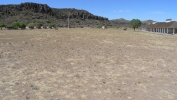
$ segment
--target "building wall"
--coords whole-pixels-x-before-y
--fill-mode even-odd
[[[168,33],[171,33],[169,34],[173,33],[173,28],[169,28],[168,31]]]
[[[177,28],[175,28],[175,33],[177,33]]]
[[[167,28],[152,28],[154,29],[150,28],[146,28],[143,30],[151,32],[153,32],[151,31],[156,32],[167,33]],[[168,28],[168,32],[169,34],[173,34],[173,28]],[[175,28],[174,33],[177,34],[177,28]],[[164,29],[164,30],[163,31],[163,29]]]
[[[169,33],[172,34],[173,32],[173,28],[169,28]],[[175,28],[174,31],[174,33],[177,33],[177,28]]]

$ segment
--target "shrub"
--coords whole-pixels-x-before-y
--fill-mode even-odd
[[[47,27],[45,26],[42,27],[45,29],[47,29]]]
[[[77,27],[73,25],[71,28],[75,28]]]
[[[55,24],[49,24],[49,28],[55,27]]]
[[[37,23],[36,25],[38,29],[42,29],[40,28],[44,25],[41,23]]]
[[[34,23],[29,23],[28,26],[30,29],[34,29]]]
[[[11,26],[13,27],[11,28],[18,29],[19,25],[19,23],[18,22],[14,22],[14,24],[13,22]]]
[[[113,25],[108,25],[109,28],[113,28]]]
[[[79,26],[79,28],[85,28],[83,26]]]
[[[0,22],[0,25],[1,31],[3,27],[7,27],[6,26],[3,22]]]
[[[100,28],[103,26],[99,25],[96,27],[100,29]]]
[[[19,26],[21,29],[25,29],[26,27],[26,26],[22,21],[21,23],[20,21]]]
[[[118,26],[115,28],[119,29],[121,27]]]

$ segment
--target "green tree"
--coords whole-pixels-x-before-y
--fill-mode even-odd
[[[3,27],[7,27],[6,26],[3,22],[0,22],[0,25],[1,31]]]
[[[29,23],[28,26],[30,29],[34,29],[34,25],[35,27],[34,23]]]
[[[26,26],[22,21],[21,23],[20,21],[19,26],[21,29],[25,29],[26,27]]]
[[[42,29],[40,28],[44,25],[41,23],[37,23],[36,25],[38,29]]]
[[[49,23],[49,28],[55,27],[55,24],[51,23],[50,25]]]
[[[130,25],[134,30],[135,32],[135,28],[139,28],[137,27],[141,26],[141,21],[138,19],[133,19],[130,21]]]
[[[19,25],[19,23],[17,22],[13,22],[15,23],[11,23],[13,24],[11,25],[14,29],[18,29]]]

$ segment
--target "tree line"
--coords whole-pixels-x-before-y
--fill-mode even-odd
[[[36,23],[38,24],[31,23],[27,24],[29,25],[24,24],[23,22],[15,22],[10,25],[12,26],[8,26],[2,22],[0,22],[0,25],[1,31],[3,27],[9,28],[9,27],[13,29],[19,29],[17,28],[25,29],[27,25],[28,26],[30,29],[34,29],[35,25],[36,27],[36,28],[40,29],[43,25],[43,28],[48,28],[42,24],[44,23]],[[130,27],[134,29],[134,32],[136,28],[140,27],[142,23],[141,22],[139,19],[132,19],[130,22]],[[56,27],[55,24],[51,24],[53,23],[49,24],[49,28],[53,28]]]
[[[35,25],[37,27],[35,28],[41,29],[42,25],[44,29],[45,28],[46,28],[48,27],[42,24],[44,23],[35,23],[37,24],[31,23],[27,24],[27,25],[22,22],[14,22],[9,26],[8,27],[5,23],[1,22],[0,21],[0,25],[1,31],[3,27],[7,28],[16,29],[21,28],[19,29],[24,29],[28,26],[30,29],[34,29]],[[52,28],[56,27],[55,24],[52,23],[48,25],[50,27],[48,28]]]

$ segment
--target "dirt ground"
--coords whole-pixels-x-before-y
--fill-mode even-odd
[[[84,28],[82,29],[67,29],[51,30],[47,29],[35,30],[0,30],[0,100],[177,100],[177,36],[175,35],[160,34],[141,32],[134,32],[129,29],[126,32],[121,29],[108,29],[104,30],[98,29]]]

